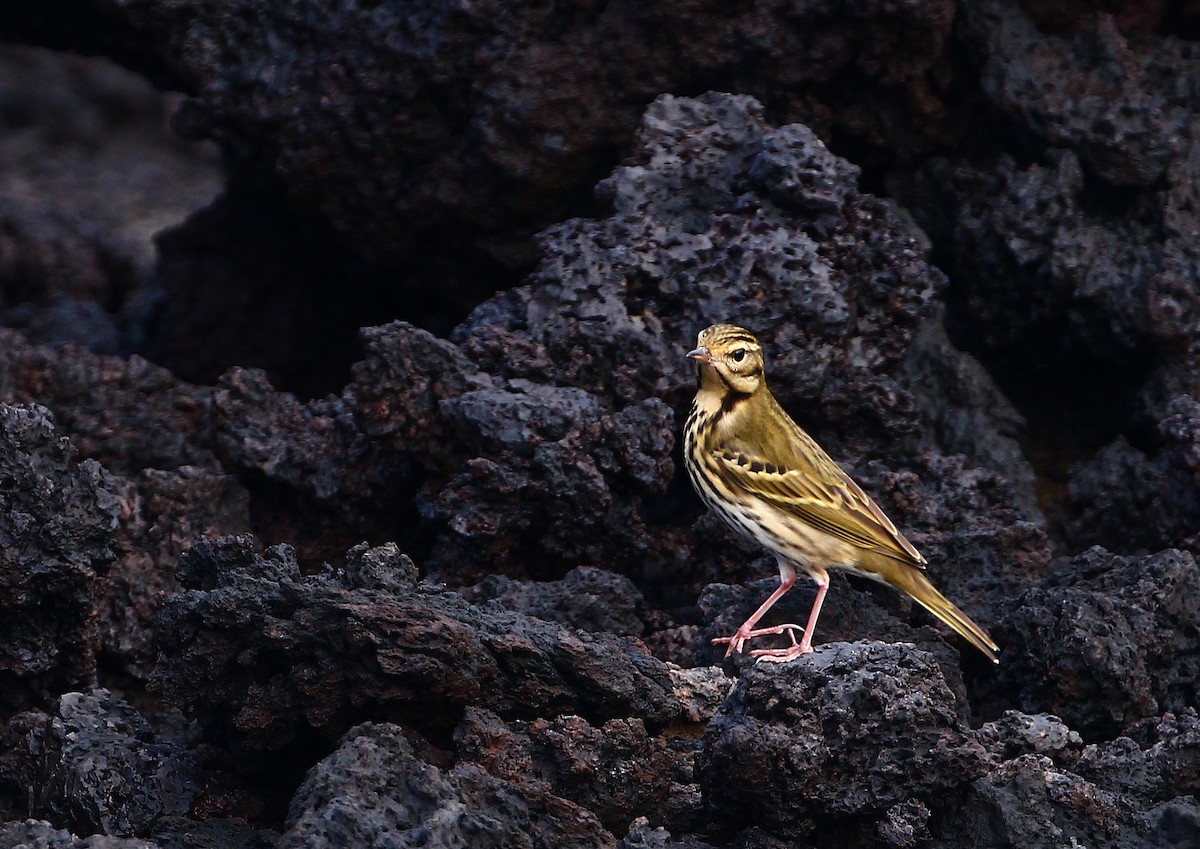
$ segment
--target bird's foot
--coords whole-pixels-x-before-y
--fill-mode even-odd
[[[805,630],[800,626],[793,624],[783,624],[767,628],[757,629],[748,628],[744,625],[732,636],[711,639],[711,644],[729,643],[729,647],[724,656],[728,657],[735,651],[741,653],[745,642],[750,639],[761,636],[769,636],[781,634],[787,632],[791,638],[793,646],[797,645],[794,632]],[[757,656],[759,652],[752,652],[752,656]]]
[[[786,663],[802,655],[813,651],[810,640],[811,635],[805,634],[798,643],[794,632],[801,629],[797,626],[790,626],[780,626],[776,629],[765,629],[780,633],[786,628],[791,642],[791,646],[784,648],[764,649],[752,651],[750,656],[756,658],[756,662]]]
[[[783,663],[788,662],[813,651],[812,646],[804,641],[786,648],[778,649],[765,649],[752,651],[751,656],[756,658],[756,662]]]

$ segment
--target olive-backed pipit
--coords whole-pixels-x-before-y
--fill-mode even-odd
[[[811,639],[829,583],[827,568],[838,568],[886,583],[906,593],[995,661],[998,648],[989,635],[933,587],[921,571],[926,561],[867,494],[784,412],[767,387],[762,348],[756,337],[741,327],[720,324],[700,332],[697,347],[686,355],[699,363],[699,387],[685,427],[685,464],[696,491],[731,527],[768,548],[777,556],[781,584],[732,636],[712,641],[729,644],[726,657],[753,637],[789,633],[792,644],[789,648],[752,651],[760,660],[784,662],[811,651]],[[802,629],[793,623],[755,630],[756,623],[795,582],[798,568],[810,574],[819,589],[799,643],[794,634]]]

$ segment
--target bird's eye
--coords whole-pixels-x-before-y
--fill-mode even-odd
[[[737,349],[731,353],[731,357],[733,361],[738,363],[742,362],[745,358],[746,354],[746,349]]]

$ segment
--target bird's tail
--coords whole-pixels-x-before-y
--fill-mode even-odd
[[[999,647],[984,630],[937,590],[917,568],[907,568],[902,570],[891,570],[887,580],[899,589],[911,596],[927,610],[949,626],[994,662],[998,663]]]

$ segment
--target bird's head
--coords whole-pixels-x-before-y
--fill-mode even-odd
[[[719,324],[708,327],[699,333],[697,341],[698,347],[688,353],[686,357],[698,361],[701,387],[747,395],[755,393],[764,383],[764,362],[761,344],[749,331],[735,325]]]

